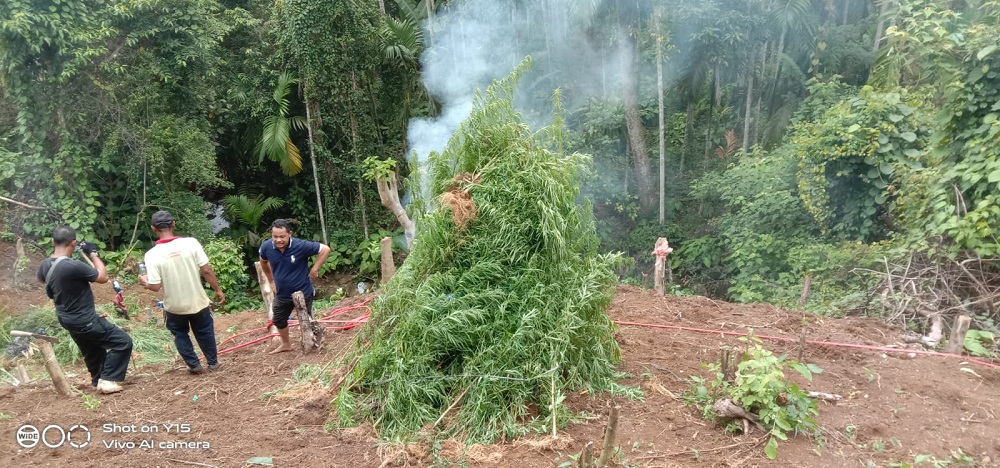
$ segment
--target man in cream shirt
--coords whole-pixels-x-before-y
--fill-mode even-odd
[[[154,291],[163,291],[163,304],[165,312],[165,325],[174,337],[175,346],[191,373],[200,374],[206,371],[201,364],[190,339],[189,330],[194,333],[195,339],[205,356],[208,370],[213,371],[219,368],[213,316],[201,280],[203,276],[215,292],[215,299],[218,305],[225,303],[225,296],[220,287],[216,276],[200,243],[195,238],[175,236],[174,231],[176,224],[171,214],[166,211],[157,211],[151,218],[152,229],[158,238],[155,246],[146,253],[144,259],[148,274],[139,276],[139,282],[147,289]]]

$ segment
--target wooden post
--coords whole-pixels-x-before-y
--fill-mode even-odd
[[[593,442],[588,442],[584,448],[581,452],[578,458],[578,468],[592,468],[594,463],[593,456]]]
[[[381,262],[381,281],[383,285],[388,283],[388,282],[394,274],[396,270],[393,260],[392,253],[392,237],[384,237],[380,240]]]
[[[961,316],[957,317],[954,326],[953,326],[949,340],[944,352],[951,354],[961,354],[964,347],[966,336],[971,324],[971,317],[962,314]]]
[[[48,371],[56,391],[64,396],[69,396],[73,395],[73,391],[68,382],[58,362],[52,346],[48,341],[42,340],[37,340],[38,347],[44,358],[44,364]]]
[[[811,280],[811,275],[806,274],[804,278],[804,281],[799,301],[799,307],[804,307],[808,300],[810,294]]]
[[[661,237],[656,241],[653,253],[656,257],[654,269],[654,289],[657,295],[663,296],[665,294],[664,285],[665,259],[666,257],[672,250],[669,246],[666,238]]]
[[[253,263],[256,270],[265,307],[268,323],[272,323],[268,329],[269,334],[277,334],[277,328],[272,324],[273,316],[273,301],[275,292],[271,288],[270,283],[267,279],[264,273],[261,265],[259,261]]]
[[[15,370],[15,374],[16,378],[20,381],[20,384],[25,384],[30,382],[31,380],[30,376],[27,371],[23,364],[18,364]]]
[[[313,321],[307,310],[303,293],[297,290],[292,296],[296,314],[298,318],[301,335],[302,354],[308,354],[314,350],[318,351],[321,347],[323,343],[325,328],[318,323]]]
[[[596,466],[601,467],[608,466],[614,451],[615,443],[617,432],[619,406],[612,406],[609,415],[609,420],[606,429],[601,453],[599,458],[598,458]]]

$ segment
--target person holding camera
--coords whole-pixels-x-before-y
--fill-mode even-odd
[[[75,230],[68,226],[62,226],[55,229],[52,235],[54,253],[42,262],[36,278],[45,285],[46,294],[54,301],[57,318],[79,348],[91,377],[92,385],[99,392],[105,394],[121,392],[133,346],[132,338],[123,330],[96,313],[95,302],[90,283],[108,283],[106,267],[98,254],[96,245],[85,241],[77,243]],[[93,267],[71,258],[78,244],[82,254],[92,261]]]

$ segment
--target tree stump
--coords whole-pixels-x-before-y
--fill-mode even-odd
[[[599,468],[607,466],[611,460],[611,456],[614,452],[615,442],[617,435],[619,416],[619,406],[612,406],[610,410],[608,424],[606,427],[605,436],[602,447],[602,450],[596,464]]]
[[[307,310],[303,293],[297,290],[292,296],[296,315],[299,321],[301,336],[302,354],[308,354],[313,351],[318,351],[322,346],[325,333],[325,328],[317,322],[313,321]]]
[[[957,317],[955,323],[952,328],[948,343],[944,351],[945,353],[954,354],[962,354],[967,333],[971,324],[971,317],[962,314],[961,316]]]
[[[277,333],[277,329],[273,324],[273,301],[275,292],[271,290],[270,282],[267,279],[264,273],[261,265],[259,261],[253,263],[256,270],[267,317],[268,322],[270,325],[268,328],[268,333],[273,335]]]
[[[664,276],[666,265],[665,258],[671,253],[673,249],[669,247],[668,242],[666,238],[660,237],[656,242],[652,254],[656,256],[654,271],[654,289],[657,295],[663,296],[665,293]]]
[[[380,240],[381,264],[381,281],[383,285],[388,283],[388,282],[395,273],[396,269],[394,263],[392,255],[392,237],[384,237]]]

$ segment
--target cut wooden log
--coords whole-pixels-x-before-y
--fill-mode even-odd
[[[301,337],[302,354],[308,354],[314,351],[319,351],[324,341],[325,329],[322,325],[312,319],[306,307],[304,295],[301,291],[296,291],[292,296],[294,304],[294,309],[299,322]]]
[[[615,442],[617,435],[617,429],[619,418],[619,406],[612,406],[610,410],[608,424],[605,431],[605,435],[600,456],[597,461],[596,466],[601,467],[609,466],[611,460],[611,456],[614,452]]]
[[[749,423],[763,430],[763,428],[759,423],[759,416],[749,412],[729,398],[725,398],[715,402],[712,408],[714,414],[720,419],[724,421],[741,420],[743,421],[744,434],[749,431]]]
[[[381,271],[381,281],[383,285],[387,283],[395,273],[396,269],[394,263],[392,255],[392,237],[385,237],[380,240],[380,249],[381,257],[380,261]]]
[[[971,317],[964,315],[962,315],[956,318],[955,323],[952,328],[949,340],[944,352],[951,354],[962,354],[967,333],[971,324]]]
[[[261,265],[259,261],[254,263],[257,274],[262,296],[265,306],[265,311],[267,316],[267,320],[270,325],[268,328],[268,333],[273,335],[277,333],[277,328],[273,324],[273,302],[275,291],[272,290],[271,286],[264,273]]]

